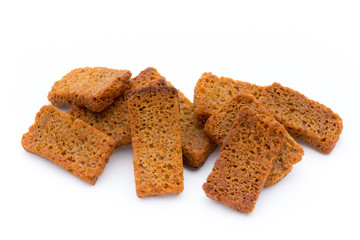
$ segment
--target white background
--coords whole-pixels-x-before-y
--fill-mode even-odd
[[[243,239],[359,239],[359,217],[360,213],[359,180],[360,159],[359,89],[357,85],[360,79],[360,2],[355,1],[152,1],[0,1],[0,8],[1,127],[0,222],[0,239]],[[245,215],[205,197],[202,186],[219,153],[219,149],[213,153],[203,167],[197,170],[184,167],[185,189],[181,195],[139,199],[135,193],[131,146],[121,148],[114,153],[95,186],[89,185],[52,163],[22,149],[20,142],[22,135],[34,121],[35,115],[43,105],[48,104],[47,95],[53,83],[75,67],[100,66],[131,70],[134,76],[149,66],[154,67],[192,100],[196,81],[204,71],[265,86],[276,81],[328,106],[341,116],[344,122],[344,130],[337,145],[331,154],[322,154],[303,144],[305,155],[289,175],[278,184],[263,190],[253,213]]]

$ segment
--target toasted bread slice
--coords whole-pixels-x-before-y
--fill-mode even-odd
[[[134,92],[129,96],[128,103],[131,132],[132,138],[134,172],[135,176],[136,190],[138,197],[151,196],[175,193],[181,193],[183,190],[183,164],[181,142],[179,105],[177,91],[175,88],[164,86],[154,86],[140,89]]]
[[[207,121],[205,125],[205,131],[217,144],[222,145],[224,140],[231,129],[236,118],[241,108],[247,106],[253,109],[258,114],[264,115],[276,121],[273,117],[260,102],[255,99],[253,95],[245,93],[240,93],[228,102],[221,107],[219,111],[212,115]],[[290,172],[292,168],[292,165],[300,161],[304,153],[302,147],[284,130],[286,134],[285,140],[273,167],[264,186],[270,186],[278,182]]]
[[[71,104],[80,107],[84,107],[94,112],[101,112],[114,102],[114,100],[124,92],[126,85],[131,76],[131,72],[127,70],[118,70],[99,67],[91,68],[87,67],[83,68],[74,69],[60,80],[55,83],[48,95],[48,99],[53,105],[58,106],[67,104]]]
[[[184,163],[192,167],[198,167],[202,166],[207,159],[210,153],[214,151],[217,145],[205,134],[204,129],[204,124],[196,118],[193,104],[179,89],[178,92],[180,108],[180,116],[181,138],[182,147],[183,153]],[[173,87],[173,86],[170,82],[166,81],[167,85]]]
[[[113,139],[82,121],[71,116],[50,105],[41,108],[36,116],[35,123],[29,128],[29,132],[23,135],[22,144],[25,150],[41,156],[51,161],[83,180],[91,184],[95,184],[99,175],[103,172],[104,168],[115,148],[115,143]]]
[[[277,122],[270,118],[263,115],[258,115],[255,111],[248,107],[243,107],[240,111],[229,133],[225,139],[219,157],[216,161],[212,171],[203,186],[204,191],[208,197],[246,214],[253,211],[259,195],[264,186],[270,172],[273,167],[275,161],[278,157],[281,148],[285,139],[285,132],[283,127]]]
[[[329,108],[315,101],[311,100],[302,94],[289,88],[281,86],[278,82],[263,88],[258,97],[259,100],[267,109],[287,130],[292,136],[307,143],[319,151],[325,153],[330,153],[335,146],[339,138],[343,128],[342,120],[339,115],[335,113]]]

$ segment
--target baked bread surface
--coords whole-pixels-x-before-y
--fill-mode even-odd
[[[267,110],[274,116],[276,120],[282,124],[293,138],[301,140],[323,153],[330,153],[335,146],[339,138],[343,128],[343,124],[340,116],[324,105],[310,99],[298,92],[289,88],[281,86],[278,82],[264,87],[223,77],[219,78],[211,73],[204,73],[197,83],[194,92],[194,104],[196,117],[202,121],[206,121],[210,116],[214,114],[227,102],[241,92],[245,92],[251,94],[264,105]]]
[[[209,117],[220,109],[222,105],[229,101],[233,97],[234,97],[241,91],[249,92],[253,94],[259,86],[245,82],[234,80],[230,78],[224,77],[218,77],[209,72],[206,72],[201,76],[196,85],[194,89],[194,101],[195,115],[200,121],[205,122]]]
[[[177,90],[175,88],[164,86],[154,86],[140,89],[132,93],[128,99],[129,115],[132,139],[134,171],[136,188],[136,192],[139,197],[160,195],[174,193],[181,193],[183,190],[183,163],[181,143],[179,106]]]
[[[246,213],[252,212],[260,193],[264,186],[285,139],[285,132],[283,127],[277,122],[270,118],[266,117],[259,118],[256,112],[248,107],[243,107],[240,111],[231,130],[225,139],[219,157],[216,161],[212,171],[203,186],[204,191],[208,197],[241,212]]]
[[[75,107],[71,108],[68,113],[80,119],[101,131],[105,133],[116,141],[116,147],[119,148],[123,146],[131,144],[131,137],[130,122],[128,112],[127,97],[134,91],[149,86],[166,86],[164,78],[153,68],[148,68],[139,73],[139,75],[129,81],[124,93],[119,97],[107,108],[101,112],[93,112],[85,108]]]
[[[84,68],[78,68],[71,71],[60,80],[55,82],[51,90],[48,95],[48,99],[53,105],[58,106],[65,105],[65,104],[78,106],[79,107],[84,107],[94,112],[100,112],[102,111],[114,102],[114,100],[122,94],[126,87],[126,85],[131,76],[131,72],[127,70],[118,70],[101,67],[90,68],[89,66]]]
[[[343,128],[342,120],[339,115],[335,113],[329,108],[324,105],[310,99],[295,90],[283,86],[278,83],[274,83],[274,84],[264,87],[258,99],[267,109],[287,130],[293,137],[305,142],[319,151],[325,153],[330,153],[335,146],[339,138]]]
[[[29,128],[29,132],[24,134],[21,142],[25,150],[41,156],[51,161],[83,180],[91,184],[95,184],[99,175],[103,172],[104,168],[115,148],[115,143],[113,139],[82,121],[73,117],[68,114],[63,112],[51,105],[46,105],[40,109],[36,116],[35,123]]]
[[[200,121],[196,118],[195,113],[194,105],[179,89],[178,92],[180,108],[180,117],[181,139],[183,153],[184,163],[192,167],[198,168],[202,166],[207,159],[210,153],[214,151],[217,145],[205,134],[204,127],[204,123]],[[174,87],[170,82],[166,81],[168,86]]]
[[[234,97],[228,102],[221,107],[219,111],[212,115],[207,121],[205,125],[205,132],[215,141],[221,146],[224,140],[230,131],[239,112],[242,107],[247,106],[253,109],[259,116],[263,115],[276,121],[273,117],[260,102],[255,99],[253,95],[241,92],[236,96]],[[286,135],[285,140],[277,158],[265,184],[265,187],[270,186],[278,182],[288,174],[291,170],[293,165],[301,160],[304,153],[302,148],[289,134],[284,128]]]

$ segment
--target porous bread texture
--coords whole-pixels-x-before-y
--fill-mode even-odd
[[[178,94],[180,109],[180,119],[181,139],[184,163],[192,167],[198,167],[202,166],[211,152],[215,150],[216,144],[209,139],[204,132],[204,124],[196,119],[194,111],[194,107],[190,100],[178,89]],[[155,68],[150,67],[142,71],[149,76],[148,81],[159,78],[165,79],[166,78],[159,74]],[[142,86],[139,84],[134,84],[138,87],[132,87],[132,92],[146,86]],[[171,87],[174,87],[169,81],[165,80],[166,84]],[[131,84],[138,81],[136,76],[130,83]]]
[[[286,129],[292,136],[307,143],[319,151],[325,153],[330,153],[335,146],[339,138],[343,128],[342,120],[339,115],[335,113],[329,108],[315,101],[311,100],[299,92],[283,86],[278,83],[275,83],[271,85],[264,87],[258,97],[259,100],[267,109]]]
[[[233,79],[225,77],[221,77],[219,78],[211,73],[208,72],[203,74],[196,84],[194,91],[194,104],[195,114],[199,121],[204,122],[213,114],[219,110],[221,106],[227,102],[241,91],[252,93],[252,94],[256,92],[259,86],[245,82],[233,80]]]
[[[180,119],[181,139],[183,155],[184,163],[192,167],[198,168],[202,166],[207,159],[210,153],[214,151],[217,145],[205,134],[204,129],[204,123],[201,122],[196,118],[193,103],[179,90],[177,90],[179,99],[180,109]],[[166,81],[167,85],[173,87],[173,86],[170,82]]]
[[[183,190],[183,165],[180,130],[180,126],[179,105],[177,91],[175,88],[164,86],[154,86],[140,89],[134,92],[129,96],[128,103],[133,151],[133,159],[136,188],[136,192],[139,197],[160,195],[174,193],[181,193]]]
[[[165,78],[161,75],[158,73],[157,69],[153,68],[154,67],[149,67],[139,73],[135,78],[131,79],[129,83],[130,85],[130,91],[127,91],[126,94],[131,94],[131,92],[138,90],[145,87],[154,86],[166,86]]]
[[[141,72],[135,78],[131,79],[125,91],[125,93],[116,99],[113,104],[101,112],[97,113],[91,111],[85,108],[74,107],[69,110],[68,113],[80,119],[101,131],[105,133],[116,141],[116,148],[130,144],[131,144],[131,137],[130,122],[128,112],[127,98],[130,93],[138,89],[149,86],[166,86],[164,78],[153,68],[148,68]]]
[[[50,105],[46,105],[40,109],[36,116],[35,123],[29,128],[29,132],[24,134],[21,142],[24,149],[41,156],[51,161],[83,180],[91,184],[95,184],[99,175],[103,172],[104,168],[115,148],[115,143],[113,139],[82,121],[67,114]]]
[[[214,114],[206,121],[205,128],[206,134],[212,138],[217,144],[222,145],[224,140],[231,129],[239,112],[242,107],[247,106],[253,109],[259,116],[263,115],[276,121],[273,117],[260,102],[255,99],[253,95],[245,93],[240,93],[228,102],[221,107],[219,111]],[[286,135],[284,143],[265,184],[265,187],[270,186],[278,182],[290,172],[292,168],[292,165],[300,161],[304,153],[302,147],[290,136],[284,128],[284,131]]]
[[[120,146],[131,144],[131,137],[128,113],[127,100],[128,95],[132,92],[148,86],[163,86],[167,85],[173,87],[173,85],[162,76],[158,72],[155,68],[149,67],[141,72],[138,76],[130,80],[129,85],[123,96],[118,97],[111,106],[99,113],[95,113],[84,108],[73,107],[73,108],[69,110],[69,113],[111,136],[117,143],[116,147],[122,147]],[[216,145],[204,132],[204,124],[195,118],[194,107],[190,100],[186,98],[182,92],[178,90],[179,101],[180,105],[180,115],[181,137],[183,153],[184,163],[192,167],[201,167],[211,152],[215,150]]]
[[[51,90],[48,95],[48,99],[53,105],[57,106],[66,105],[64,104],[74,105],[80,107],[84,107],[94,112],[100,112],[102,111],[114,102],[115,98],[119,97],[125,89],[127,83],[131,76],[131,72],[127,70],[118,70],[101,67],[90,68],[89,66],[84,68],[78,68],[73,70],[62,78],[60,81],[55,82]]]
[[[248,107],[243,107],[240,111],[231,130],[225,139],[219,157],[216,161],[212,171],[203,186],[203,189],[208,197],[243,213],[249,213],[253,211],[258,198],[277,157],[285,139],[285,132],[279,123],[268,117],[259,118],[255,111]]]
[[[217,144],[221,146],[225,138],[228,134],[241,108],[245,106],[248,106],[254,109],[257,113],[262,114],[269,115],[272,117],[261,103],[254,98],[254,96],[248,93],[241,92],[237,94],[237,95],[221,106],[221,108],[210,117],[206,121],[204,130],[207,135],[214,140]]]
[[[250,93],[265,106],[270,113],[282,124],[292,137],[303,141],[323,153],[330,153],[335,146],[340,136],[343,127],[342,120],[339,115],[335,113],[329,108],[315,101],[309,99],[302,94],[289,88],[284,87],[277,83],[269,86],[263,87],[244,82],[236,81],[230,78],[218,77],[210,73],[204,73],[197,83],[194,92],[194,100],[195,112],[198,119],[204,121],[220,109],[222,105],[238,94],[241,91]]]
[[[116,148],[119,148],[125,145],[131,144],[131,136],[127,104],[127,100],[124,95],[122,95],[114,101],[115,102],[103,111],[97,113],[89,110],[85,108],[75,107],[68,110],[69,114],[83,121],[99,130],[103,132],[115,140]]]

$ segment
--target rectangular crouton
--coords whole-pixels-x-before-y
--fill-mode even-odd
[[[207,159],[210,153],[214,151],[217,145],[205,134],[204,129],[204,124],[196,118],[194,109],[194,105],[179,89],[178,92],[180,108],[180,116],[181,138],[182,147],[183,153],[184,163],[192,167],[198,167],[202,166]],[[170,82],[166,81],[168,86],[174,87]]]
[[[253,109],[258,114],[264,115],[276,121],[273,117],[260,102],[255,99],[253,95],[245,93],[240,93],[228,102],[221,107],[219,111],[212,115],[207,121],[205,125],[205,131],[217,144],[222,145],[225,138],[230,131],[239,112],[242,107],[247,106]],[[302,147],[284,130],[286,136],[283,145],[271,171],[265,184],[265,187],[270,186],[278,182],[290,172],[293,165],[301,160],[304,153]]]
[[[41,108],[36,116],[35,123],[29,128],[29,132],[23,135],[22,144],[25,150],[41,156],[51,161],[83,180],[91,184],[95,184],[99,175],[103,172],[104,168],[115,148],[115,143],[113,139],[101,132],[80,120],[76,119],[68,114],[63,112],[51,105],[48,105]]]
[[[241,212],[246,213],[252,212],[260,193],[264,186],[270,172],[278,155],[285,138],[285,132],[283,127],[276,121],[263,115],[260,117],[255,111],[248,107],[243,107],[240,111],[228,135],[224,140],[219,157],[216,161],[212,171],[203,186],[204,191],[208,197]]]
[[[122,94],[125,89],[127,83],[131,76],[131,72],[127,70],[118,70],[100,67],[91,68],[87,67],[83,68],[74,69],[60,80],[55,82],[51,90],[48,95],[48,99],[53,105],[57,106],[66,105],[64,104],[74,105],[80,107],[84,107],[94,112],[101,112],[114,102],[114,100]]]
[[[329,108],[315,101],[311,100],[302,94],[289,88],[281,86],[278,82],[264,88],[257,97],[259,100],[267,109],[286,129],[294,138],[301,140],[305,142],[319,151],[325,153],[330,153],[335,146],[339,138],[343,128],[342,120],[339,115],[335,113]]]
[[[164,86],[156,86],[143,88],[134,92],[129,96],[128,103],[131,132],[132,138],[134,171],[136,187],[136,192],[139,197],[160,195],[173,193],[177,194],[183,192],[183,164],[181,144],[180,125],[179,105],[177,92],[175,88]]]

